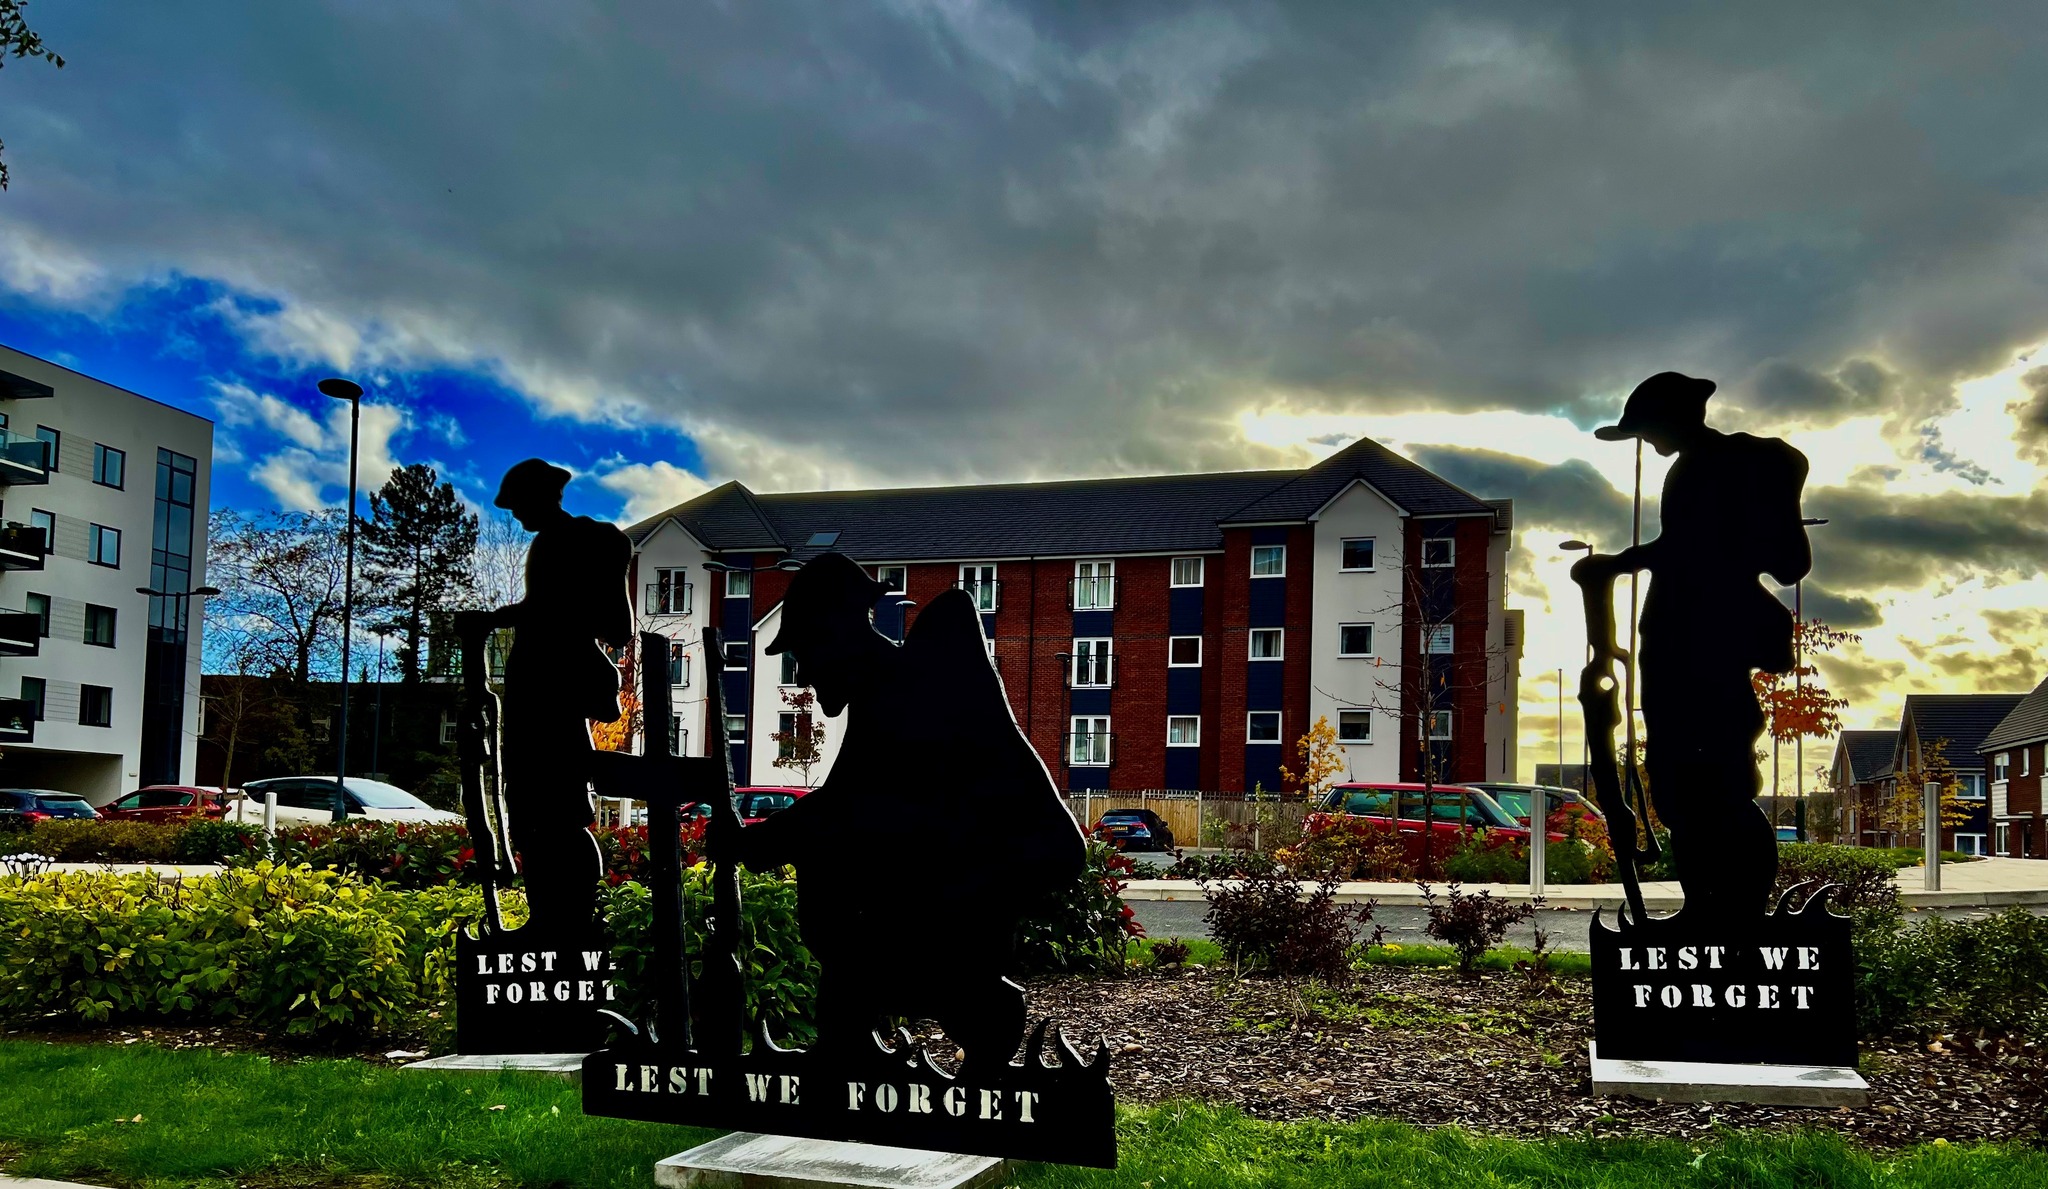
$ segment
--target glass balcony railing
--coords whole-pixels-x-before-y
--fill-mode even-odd
[[[43,568],[49,545],[44,528],[11,523],[0,525],[0,570],[39,570]]]
[[[37,656],[43,632],[42,617],[37,613],[0,608],[0,656]]]
[[[0,483],[19,484],[39,484],[48,482],[49,457],[49,444],[41,439],[7,430],[0,430]]]

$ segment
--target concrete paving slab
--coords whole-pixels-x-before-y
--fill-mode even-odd
[[[656,1163],[654,1181],[665,1189],[981,1189],[1006,1182],[1010,1169],[1003,1159],[882,1146],[735,1132]]]
[[[496,1072],[515,1070],[548,1074],[580,1082],[583,1062],[587,1053],[539,1053],[535,1054],[498,1054],[494,1055],[454,1054],[407,1063],[400,1069],[433,1072]]]
[[[23,1178],[0,1174],[0,1189],[101,1189],[99,1187],[70,1182],[63,1182],[37,1178]]]
[[[1856,1070],[1846,1067],[1736,1064],[1608,1059],[1599,1058],[1596,1045],[1589,1042],[1594,1093],[1676,1102],[1736,1102],[1821,1108],[1868,1105],[1869,1085]]]

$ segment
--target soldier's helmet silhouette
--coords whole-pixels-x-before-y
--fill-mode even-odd
[[[503,477],[493,502],[496,507],[513,511],[560,503],[566,485],[572,477],[571,472],[537,458],[529,458],[514,465]]]
[[[813,688],[826,715],[837,716],[849,704],[853,686],[869,666],[869,658],[860,651],[860,636],[872,633],[872,607],[888,589],[842,553],[826,553],[809,560],[794,577],[784,598],[779,629],[764,651],[771,655],[789,652],[796,658],[796,683]]]
[[[1616,424],[1594,430],[1597,439],[1608,441],[1641,438],[1666,455],[1671,453],[1671,435],[1686,433],[1704,426],[1706,403],[1716,390],[1715,381],[1664,371],[1652,376],[1638,384],[1626,401],[1622,415]]]

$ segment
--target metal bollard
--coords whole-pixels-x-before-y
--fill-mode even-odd
[[[1923,861],[1926,891],[1941,890],[1940,807],[1941,784],[1929,781],[1923,785]]]

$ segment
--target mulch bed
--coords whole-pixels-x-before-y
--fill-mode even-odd
[[[1868,1107],[1825,1110],[1724,1103],[1694,1104],[1592,1096],[1590,1076],[1591,992],[1585,979],[1560,979],[1553,994],[1533,995],[1520,975],[1493,973],[1469,982],[1446,968],[1369,967],[1340,990],[1205,970],[1043,983],[1033,987],[1032,1012],[1059,1015],[1075,1045],[1099,1035],[1112,1053],[1112,1079],[1119,1101],[1136,1105],[1191,1098],[1235,1106],[1253,1117],[1277,1120],[1384,1118],[1527,1138],[1562,1134],[1705,1136],[1720,1128],[1829,1128],[1873,1146],[1895,1147],[1932,1141],[2048,1140],[2048,1056],[2040,1048],[1954,1038],[1867,1045],[1864,1073],[1873,1090]]]

